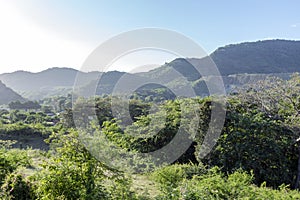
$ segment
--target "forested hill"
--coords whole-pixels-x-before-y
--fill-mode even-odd
[[[237,44],[233,44],[222,47],[219,48],[210,55],[210,57],[198,58],[178,58],[155,69],[148,72],[139,73],[139,75],[160,80],[170,79],[170,72],[174,69],[191,81],[197,80],[201,75],[196,71],[195,67],[198,69],[209,68],[212,64],[211,58],[219,69],[221,76],[225,76],[235,74],[271,74],[300,72],[300,41],[282,40],[263,40],[265,41],[248,42]]]
[[[7,104],[12,101],[18,101],[16,100],[23,101],[25,100],[22,96],[15,92],[11,89],[5,86],[7,85],[3,84],[0,80],[0,105],[3,104]]]
[[[211,54],[209,58],[207,57],[201,59],[195,58],[179,58],[167,63],[161,67],[146,73],[140,73],[141,75],[149,77],[154,77],[159,79],[164,77],[168,77],[169,70],[173,68],[185,76],[190,80],[194,80],[199,78],[199,74],[195,73],[194,65],[197,68],[205,67],[211,63],[210,58],[214,61],[220,72],[224,76],[235,74],[245,74],[243,73],[252,74],[289,73],[300,72],[300,41],[280,40],[264,40],[266,41],[248,42],[237,44],[233,44],[218,48],[218,49]]]
[[[238,44],[225,46],[218,49],[210,55],[213,60],[216,64],[222,75],[237,74],[246,73],[250,74],[263,73],[283,73],[300,72],[300,41],[278,40],[266,40],[264,41],[253,42],[249,42]]]
[[[147,72],[132,74],[117,72],[109,72],[102,76],[103,80],[100,81],[96,91],[100,94],[109,93],[122,75],[123,81],[128,83],[139,82],[143,80],[150,82],[159,83],[168,87],[177,88],[182,86],[184,77],[197,88],[203,79],[199,69],[207,69],[209,75],[209,66],[212,63],[210,59],[214,61],[223,77],[226,89],[239,85],[247,83],[245,80],[251,79],[252,83],[266,76],[276,74],[280,76],[287,76],[291,73],[300,72],[300,41],[280,40],[264,40],[266,41],[248,42],[228,45],[217,49],[210,56],[201,59],[197,58],[178,58],[155,69]],[[88,91],[90,85],[94,84],[102,72],[92,72],[86,73],[70,68],[51,68],[38,73],[33,73],[22,71],[13,72],[13,73],[0,74],[0,80],[15,91],[19,93],[23,96],[32,100],[36,100],[51,96],[61,95],[65,95],[71,92],[78,73],[80,73],[82,89]],[[234,76],[237,74],[244,74],[241,76]]]

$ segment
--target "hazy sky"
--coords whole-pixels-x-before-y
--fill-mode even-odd
[[[159,1],[149,0],[114,1],[86,0],[0,0],[0,51],[1,55],[0,62],[0,73],[24,70],[36,72],[51,67],[71,67],[79,69],[86,58],[96,47],[109,38],[120,33],[138,28],[151,27],[163,28],[173,30],[183,34],[195,41],[209,53],[223,45],[245,41],[253,41],[272,38],[289,39],[300,39],[300,0],[229,0],[225,1],[219,0],[199,0],[189,1],[163,0]],[[163,59],[168,60],[172,59],[174,55],[166,55],[159,57],[146,59],[148,64],[154,59],[156,63],[163,63]],[[125,64],[126,58],[125,62],[118,62],[118,70],[129,71],[129,63]]]

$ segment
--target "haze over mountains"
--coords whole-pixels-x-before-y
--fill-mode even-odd
[[[204,69],[213,60],[223,78],[226,89],[230,89],[233,85],[241,85],[250,82],[254,82],[271,74],[287,78],[290,73],[296,72],[300,72],[300,41],[278,40],[267,40],[263,41],[240,43],[219,48],[209,56],[201,59],[195,58],[178,58],[155,69],[147,72],[132,74],[117,71],[104,73],[98,72],[91,72],[87,73],[69,68],[51,68],[38,73],[32,73],[23,71],[19,71],[11,73],[0,74],[0,79],[4,84],[25,97],[33,100],[55,95],[65,95],[71,91],[77,76],[79,74],[82,87],[81,90],[86,92],[87,95],[93,93],[95,88],[90,85],[97,85],[96,94],[106,94],[112,92],[116,83],[122,79],[123,82],[121,90],[128,86],[141,83],[144,81],[158,83],[174,89],[181,89],[188,85],[192,86],[198,95],[204,95],[208,92],[203,80],[207,81],[208,77],[204,77],[198,72]],[[97,83],[99,75],[102,75],[99,83]]]
[[[20,95],[11,89],[5,86],[7,85],[3,84],[0,80],[0,105],[3,104],[7,104],[12,101],[17,101],[17,100],[21,101],[25,101],[25,99]]]

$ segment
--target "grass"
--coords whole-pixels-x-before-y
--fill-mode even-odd
[[[158,195],[160,194],[160,192],[156,185],[154,181],[151,180],[147,174],[136,174],[132,175],[132,190],[136,192],[139,195],[145,196],[153,198]]]
[[[20,172],[25,175],[25,177],[33,175],[35,171],[41,169],[40,163],[41,165],[45,159],[47,159],[45,155],[45,151],[33,149],[26,149],[28,150],[23,150],[21,151],[26,151],[29,158],[30,160],[31,158],[31,166],[24,168],[24,167],[19,169]]]

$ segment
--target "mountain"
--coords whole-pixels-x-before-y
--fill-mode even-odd
[[[75,81],[79,83],[80,87],[76,89],[85,96],[89,96],[93,94],[109,94],[113,91],[115,93],[127,93],[137,89],[145,84],[150,84],[145,88],[149,89],[155,83],[170,88],[174,94],[185,91],[192,86],[198,95],[204,95],[208,92],[206,86],[205,81],[214,81],[211,75],[216,76],[211,67],[215,64],[222,77],[227,91],[229,91],[236,86],[242,85],[248,82],[253,82],[263,79],[269,75],[273,75],[287,78],[292,72],[300,72],[300,41],[282,40],[263,40],[265,41],[247,42],[220,47],[209,56],[202,58],[178,58],[157,68],[147,72],[142,72],[133,74],[115,71],[106,73],[96,72],[90,72],[86,73],[70,68],[51,68],[38,73],[34,73],[19,71],[12,73],[0,74],[0,80],[8,86],[25,97],[33,100],[58,95],[66,95],[71,92]],[[140,93],[145,94],[145,89],[141,89]],[[159,90],[156,85],[153,89]]]
[[[250,74],[263,73],[285,73],[300,72],[300,41],[280,40],[264,40],[266,41],[251,42],[247,42],[239,44],[232,45],[228,45],[224,47],[219,48],[214,52],[210,56],[217,66],[222,75],[237,74],[246,73]]]
[[[282,40],[263,40],[265,41],[249,42],[228,45],[219,48],[208,57],[200,58],[178,58],[155,69],[148,72],[144,72],[137,74],[140,76],[162,82],[167,86],[175,88],[182,86],[182,82],[184,79],[189,81],[196,92],[197,95],[208,95],[208,90],[204,81],[212,80],[210,74],[213,76],[217,75],[213,71],[211,67],[217,67],[224,83],[226,91],[231,91],[238,86],[248,83],[255,83],[256,81],[264,79],[268,76],[275,76],[287,79],[291,73],[300,72],[300,41]]]
[[[87,83],[92,80],[97,78],[100,73],[98,72],[92,72],[86,73],[70,68],[59,68],[50,68],[46,70],[37,73],[33,73],[24,71],[18,71],[11,73],[0,74],[0,78],[7,86],[12,88],[17,91],[28,91],[37,90],[42,88],[65,87],[72,87],[76,78],[79,73],[84,79]]]
[[[193,81],[203,76],[197,72],[199,71],[207,69],[208,71],[203,71],[209,75],[209,67],[214,62],[222,76],[225,76],[233,74],[258,74],[281,73],[287,73],[300,72],[300,41],[282,40],[263,40],[265,41],[248,42],[237,44],[233,44],[222,47],[219,48],[208,57],[200,58],[178,58],[155,69],[148,72],[139,73],[141,76],[158,79],[163,79],[167,78],[170,79],[169,74],[170,68],[175,70],[188,80]]]
[[[34,73],[23,71],[18,71],[11,73],[0,74],[0,80],[13,89],[21,94],[25,97],[31,99],[39,99],[44,98],[48,96],[59,95],[65,95],[71,91],[75,81],[80,81],[82,85],[87,84],[92,80],[96,80],[101,73],[99,72],[90,72],[86,73],[70,68],[50,68],[39,73]],[[80,80],[75,78],[80,74]]]
[[[15,92],[0,81],[0,105],[5,104],[7,104],[12,101],[17,101],[17,100],[21,101],[25,101],[25,100],[22,96]]]

